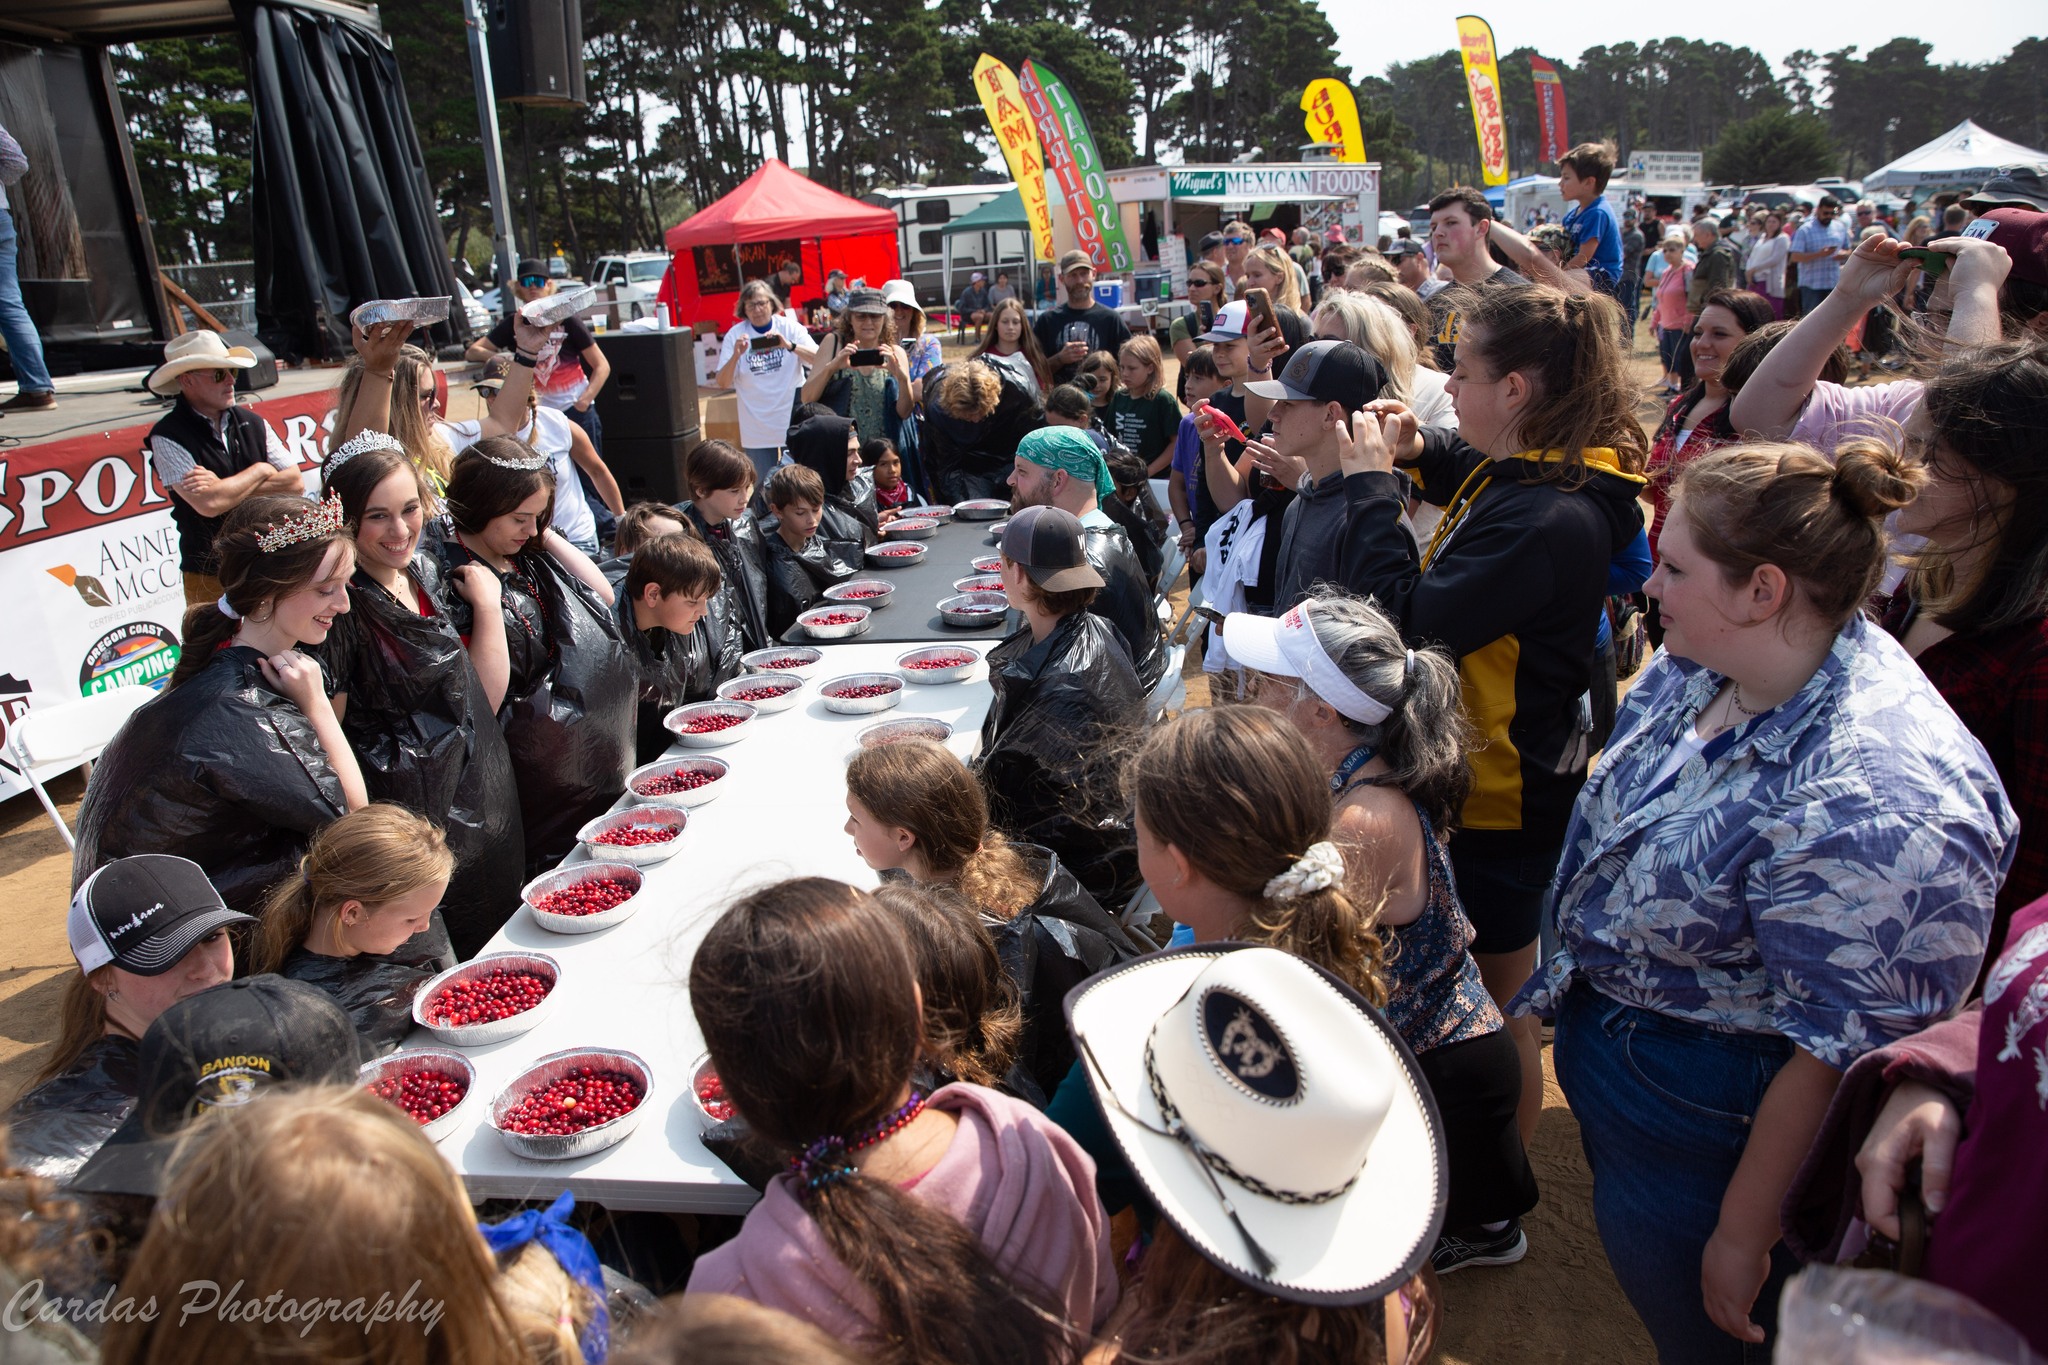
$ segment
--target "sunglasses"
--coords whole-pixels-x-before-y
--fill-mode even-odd
[[[220,383],[229,382],[234,376],[234,371],[224,368],[216,368],[209,371],[200,372],[213,382]]]
[[[1224,245],[1245,245],[1249,239],[1239,236],[1233,236],[1224,238]]]
[[[544,287],[548,282],[547,278],[542,276],[527,276],[521,278],[518,282],[522,287],[531,288]]]

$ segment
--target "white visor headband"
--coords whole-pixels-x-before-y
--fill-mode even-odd
[[[1277,621],[1275,635],[1280,653],[1296,675],[1304,680],[1317,695],[1348,718],[1362,724],[1379,725],[1391,717],[1392,709],[1363,691],[1339,668],[1322,647],[1307,616],[1305,604],[1298,604]]]

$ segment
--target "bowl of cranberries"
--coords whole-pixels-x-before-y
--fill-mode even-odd
[[[723,701],[739,702],[753,707],[762,714],[787,710],[795,706],[805,680],[798,676],[769,673],[744,673],[718,686],[716,696]]]
[[[693,1099],[707,1127],[729,1121],[736,1117],[736,1110],[726,1095],[723,1085],[708,1054],[693,1069],[691,1085]]]
[[[882,527],[882,535],[887,541],[898,541],[928,540],[935,536],[940,524],[937,519],[923,516],[903,516]]]
[[[1010,608],[1007,596],[1001,592],[964,592],[939,600],[937,608],[941,621],[950,626],[968,629],[985,629],[1002,625]]]
[[[864,750],[910,740],[927,740],[943,744],[952,737],[953,731],[951,724],[938,718],[913,716],[893,719],[868,726],[861,730],[857,736],[858,748]]]
[[[644,885],[644,874],[625,860],[586,862],[563,866],[535,878],[522,890],[522,898],[539,926],[554,933],[579,934],[597,932],[624,921],[642,908],[638,896]]]
[[[959,682],[967,678],[980,661],[980,655],[970,648],[952,645],[920,647],[899,656],[896,663],[906,681],[921,684],[938,684]]]
[[[976,574],[953,581],[953,586],[956,593],[966,594],[979,593],[1004,593],[1004,585],[1000,574]]]
[[[565,1160],[586,1156],[615,1145],[632,1133],[646,1109],[653,1082],[651,1070],[642,1058],[622,1049],[583,1047],[545,1055],[515,1079],[492,1102],[488,1120],[514,1154],[534,1160]]]
[[[562,972],[558,961],[544,953],[516,950],[485,955],[454,967],[429,981],[414,998],[413,1017],[416,1024],[431,1031],[440,1042],[457,1048],[497,1043],[524,1034],[547,1016]]]
[[[799,613],[796,619],[810,637],[822,640],[833,640],[846,638],[863,633],[870,627],[871,608],[856,604],[835,602]]]
[[[808,677],[824,659],[823,652],[815,648],[800,646],[780,646],[749,652],[741,656],[741,664],[749,673],[765,673],[801,677]]]
[[[373,1094],[402,1110],[418,1124],[430,1140],[438,1141],[452,1131],[475,1084],[474,1066],[462,1052],[441,1048],[419,1048],[394,1053],[361,1067],[358,1081]]]
[[[876,673],[845,675],[821,684],[819,688],[820,697],[829,710],[845,714],[867,714],[894,708],[902,701],[904,681],[896,674]]]
[[[865,551],[868,564],[872,567],[882,569],[900,569],[913,566],[921,562],[929,552],[929,546],[921,543],[889,543],[870,547]]]
[[[627,790],[634,800],[644,806],[689,808],[705,804],[720,794],[720,781],[730,770],[725,760],[707,756],[658,760],[635,769],[628,777]]]
[[[685,748],[711,748],[732,744],[745,736],[747,726],[758,713],[756,706],[745,702],[715,701],[676,707],[665,716],[663,724]]]
[[[876,578],[856,578],[845,582],[833,584],[824,589],[822,594],[829,602],[854,604],[877,611],[888,604],[896,590],[893,584]]]
[[[943,523],[953,521],[955,514],[953,506],[945,504],[929,504],[906,510],[905,515],[923,519],[931,519]]]
[[[666,805],[636,805],[595,818],[579,829],[577,837],[585,853],[594,861],[623,863],[640,868],[664,861],[678,852],[688,819],[687,809]]]
[[[958,502],[953,506],[954,515],[961,520],[986,521],[1005,517],[1011,509],[1008,499],[994,498],[983,498]]]
[[[970,562],[970,566],[976,574],[985,575],[999,575],[1001,570],[1001,554],[975,556]]]

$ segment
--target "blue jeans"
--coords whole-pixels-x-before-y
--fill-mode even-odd
[[[0,335],[7,343],[9,358],[21,393],[52,391],[54,386],[45,363],[40,337],[23,303],[17,267],[17,236],[11,212],[0,207]]]
[[[1813,288],[1802,285],[1799,289],[1802,316],[1809,314],[1833,291],[1832,287],[1826,288]]]
[[[1701,1259],[1765,1090],[1793,1048],[1782,1036],[1729,1033],[1619,1003],[1582,982],[1575,984],[1558,1008],[1553,1055],[1558,1079],[1581,1130],[1581,1141],[1592,1174],[1595,1222],[1615,1277],[1652,1336],[1662,1365],[1763,1365],[1770,1361],[1780,1293],[1796,1264],[1781,1244],[1773,1251],[1773,1268],[1749,1316],[1768,1334],[1763,1345],[1750,1345],[1722,1332],[1705,1313],[1701,1285]]]

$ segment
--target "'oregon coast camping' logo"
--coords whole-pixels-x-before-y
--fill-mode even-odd
[[[79,683],[80,693],[87,696],[125,686],[144,685],[160,690],[164,681],[174,669],[181,651],[177,639],[168,629],[151,622],[129,622],[102,635],[89,649],[80,668]]]

